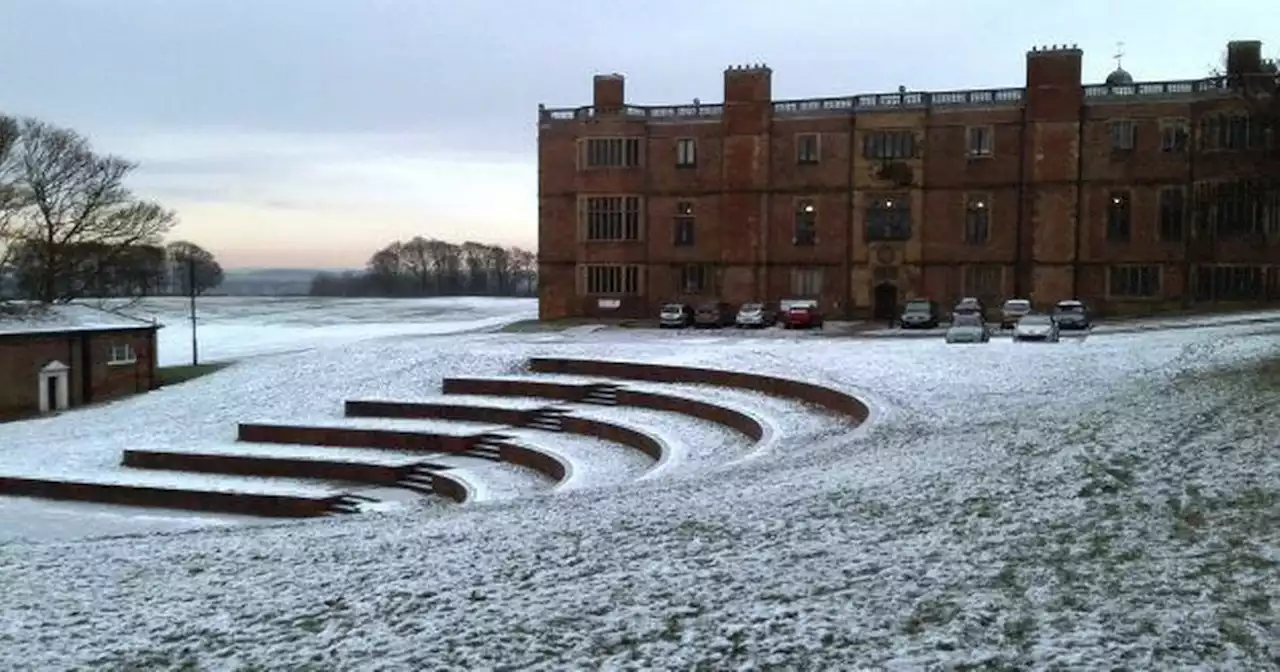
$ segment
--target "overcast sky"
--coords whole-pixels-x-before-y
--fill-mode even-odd
[[[629,102],[648,104],[720,99],[725,65],[766,62],[774,69],[775,99],[890,91],[902,84],[918,91],[1022,85],[1025,50],[1035,44],[1076,43],[1085,50],[1085,80],[1101,80],[1113,67],[1117,41],[1125,41],[1124,66],[1139,80],[1184,79],[1204,74],[1230,39],[1267,39],[1260,29],[1280,25],[1280,3],[1273,0],[1209,0],[1032,2],[997,0],[897,0],[885,4],[844,0],[647,0],[643,2],[488,0],[2,0],[0,12],[0,112],[41,117],[88,133],[97,147],[141,162],[132,184],[139,193],[177,209],[183,222],[175,234],[209,247],[229,266],[358,267],[381,244],[411,235],[533,246],[536,239],[536,106],[589,105],[595,72],[625,72]],[[1263,50],[1275,56],[1280,35]]]

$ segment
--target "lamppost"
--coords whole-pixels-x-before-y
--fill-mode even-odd
[[[196,272],[194,255],[187,254],[187,276],[191,333],[191,354],[192,358],[191,363],[192,367],[198,366],[197,310],[196,309]]]

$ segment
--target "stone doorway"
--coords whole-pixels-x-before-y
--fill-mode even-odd
[[[53,360],[40,370],[38,380],[39,410],[42,414],[65,410],[69,407],[70,377],[70,367],[59,361]]]

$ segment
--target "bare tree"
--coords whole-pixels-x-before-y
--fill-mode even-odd
[[[12,224],[14,215],[21,207],[22,200],[14,178],[14,163],[11,159],[19,134],[19,124],[12,118],[0,116],[0,297],[3,296],[2,289],[11,270],[11,264],[16,245],[16,227]]]
[[[86,138],[72,130],[60,128],[32,118],[19,121],[17,140],[10,153],[13,166],[13,185],[21,201],[8,224],[10,240],[18,240],[33,253],[33,297],[45,303],[64,302],[81,297],[91,283],[78,273],[85,272],[66,251],[91,246],[102,251],[96,261],[98,265],[119,264],[135,246],[156,245],[176,221],[173,213],[156,204],[137,200],[123,182],[136,165],[118,157],[95,154]]]
[[[461,245],[418,236],[406,241],[389,244],[371,256],[363,273],[320,273],[312,280],[310,293],[315,296],[443,296],[463,294],[480,294],[504,296],[533,294],[536,282],[536,259],[534,253],[518,248],[508,248],[469,241]]]
[[[466,294],[487,294],[488,278],[488,246],[472,241],[468,241],[463,243],[459,249],[465,269],[465,283],[462,289]]]
[[[498,295],[508,295],[511,291],[512,280],[514,274],[512,250],[501,246],[488,246],[487,251],[486,265],[492,275],[494,281],[493,292]]]
[[[170,265],[169,271],[179,293],[185,296],[202,294],[221,285],[224,278],[223,270],[213,254],[196,244],[186,241],[176,241],[168,244],[165,249]]]
[[[431,242],[420,236],[415,236],[400,247],[400,261],[404,272],[414,287],[415,293],[422,295],[429,292],[435,279],[433,254]]]
[[[440,282],[439,294],[456,294],[461,291],[463,286],[461,253],[459,247],[444,241],[432,240],[431,245],[435,266]]]
[[[398,296],[402,289],[403,268],[401,243],[395,242],[376,252],[368,261],[366,273],[375,292],[385,296]]]

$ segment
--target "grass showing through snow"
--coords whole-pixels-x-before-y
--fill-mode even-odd
[[[229,366],[232,362],[218,362],[214,363],[200,364],[193,365],[160,367],[156,372],[161,386],[167,386],[174,385],[217,372]]]

